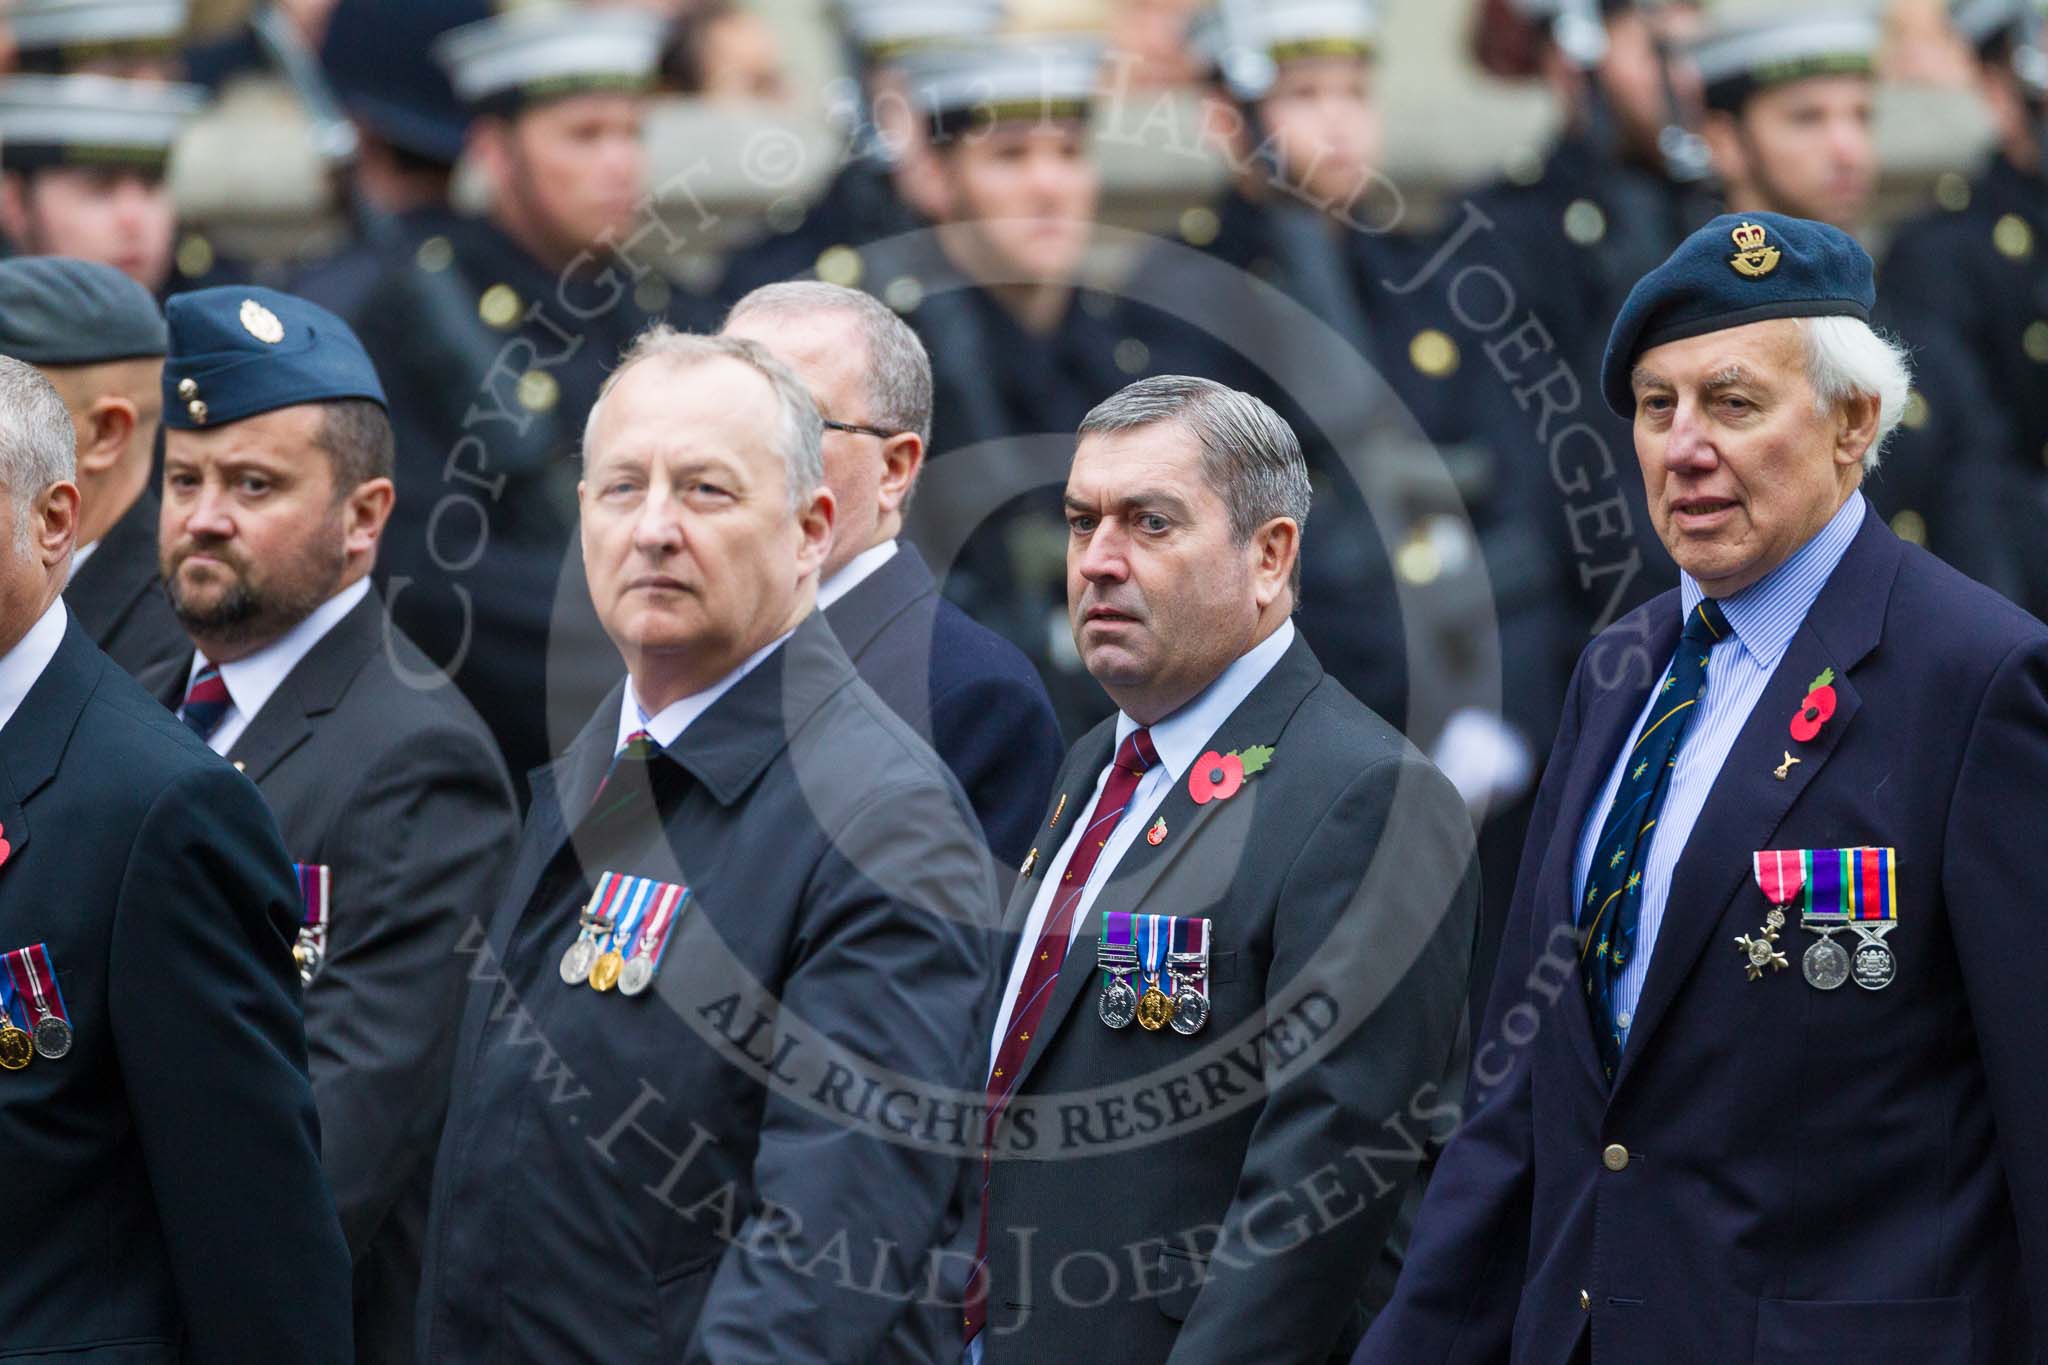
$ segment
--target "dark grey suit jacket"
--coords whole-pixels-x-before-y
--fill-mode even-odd
[[[382,1365],[410,1359],[432,1158],[439,1137],[465,964],[455,950],[463,925],[486,912],[498,893],[518,832],[510,784],[488,732],[470,705],[387,620],[382,601],[373,591],[307,653],[244,731],[227,755],[256,783],[275,815],[293,860],[331,868],[331,918],[326,959],[305,992],[306,1032],[323,1134],[322,1157],[355,1263],[357,1358]],[[158,698],[178,706],[191,662],[189,654],[152,678]]]
[[[650,761],[607,776],[617,732],[617,688],[561,760],[533,775],[534,800],[500,912],[466,944],[472,974],[435,1189],[421,1317],[421,1358],[439,1365],[539,1360],[554,1365],[869,1365],[878,1358],[954,1364],[960,1349],[957,1319],[913,1353],[899,1329],[926,1307],[924,1256],[947,1237],[950,1195],[973,1157],[995,909],[993,878],[969,806],[942,763],[858,677],[830,629],[815,615]],[[654,984],[638,998],[562,982],[557,966],[604,871],[690,887]]]
[[[1158,807],[1165,835],[1133,843],[1089,908],[1028,1053],[996,1141],[990,1197],[990,1310],[983,1348],[989,1365],[1113,1359],[1122,1362],[1321,1362],[1349,1349],[1391,1283],[1376,1271],[1422,1164],[1457,1122],[1466,983],[1479,893],[1471,823],[1457,792],[1403,737],[1326,675],[1300,637],[1207,743],[1218,754],[1270,744],[1271,763],[1229,798],[1196,805],[1185,776]],[[1104,914],[1116,910],[1210,919],[1212,1019],[1198,1035],[1109,1029],[1098,1019],[1096,949]],[[1114,717],[1075,746],[1057,786],[1066,807],[1040,837],[1038,866],[1014,887],[1004,927],[1020,935],[1033,898],[1113,752]]]
[[[93,555],[77,570],[64,592],[66,604],[89,637],[122,668],[139,678],[175,659],[190,659],[191,643],[172,610],[159,575],[158,545],[159,499],[147,489],[101,540]]]

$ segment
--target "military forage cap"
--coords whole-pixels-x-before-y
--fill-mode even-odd
[[[1880,22],[1869,5],[1856,3],[1789,5],[1782,0],[1769,0],[1760,7],[1724,4],[1691,50],[1710,107],[1734,112],[1758,89],[1821,75],[1872,75],[1881,38]]]
[[[204,92],[197,87],[95,75],[24,75],[0,79],[0,165],[15,171],[58,165],[107,166],[161,172],[180,131],[204,103]]]
[[[118,269],[101,263],[58,257],[17,257],[0,262],[0,352],[34,365],[85,365],[166,354],[167,329],[154,299],[148,291]]]
[[[353,331],[339,318],[309,301],[274,290],[251,286],[228,286],[174,294],[165,307],[171,342],[163,377],[164,425],[182,430],[215,426],[296,404],[356,398],[389,406],[373,365]]]
[[[1194,49],[1240,100],[1258,100],[1271,88],[1279,63],[1310,56],[1371,56],[1380,34],[1375,0],[1236,0],[1213,5],[1195,18],[1190,37]]]
[[[609,91],[637,92],[651,88],[665,31],[664,21],[652,11],[630,7],[564,3],[537,3],[451,30],[433,42],[434,54],[447,70],[456,93],[465,104],[478,111],[505,112],[566,96]]]
[[[1848,233],[1822,223],[1762,212],[1717,217],[1685,239],[1667,261],[1636,283],[1616,318],[1602,363],[1602,395],[1617,414],[1630,417],[1635,408],[1630,372],[1642,353],[1666,343],[1765,320],[1842,315],[1868,321],[1876,300],[1872,259]]]
[[[1008,35],[971,43],[928,44],[907,54],[902,63],[911,103],[930,119],[941,139],[979,125],[1016,120],[1085,119],[1089,116],[1102,65],[1103,46],[1097,39],[1054,35]]]

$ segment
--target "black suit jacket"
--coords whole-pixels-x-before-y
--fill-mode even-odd
[[[381,599],[372,591],[306,653],[226,755],[256,783],[275,816],[294,861],[329,866],[331,903],[327,955],[305,993],[306,1030],[323,1136],[322,1157],[354,1260],[357,1352],[363,1361],[400,1362],[410,1359],[433,1154],[438,1141],[462,991],[463,960],[454,951],[464,924],[493,904],[516,841],[517,819],[510,784],[489,733],[468,703],[388,621]],[[173,708],[180,704],[190,664],[189,652],[154,679],[158,696]]]
[[[866,683],[939,754],[964,788],[998,865],[1016,866],[1026,854],[1061,760],[1061,737],[1044,684],[1023,654],[1006,640],[978,624],[943,596],[918,550],[904,542],[894,556],[825,611],[825,617]]]
[[[884,1336],[924,1310],[925,1256],[948,1236],[949,1199],[974,1144],[995,900],[989,865],[965,800],[942,764],[857,676],[831,632],[815,615],[650,762],[620,769],[604,787],[606,816],[586,818],[613,756],[620,692],[615,690],[561,760],[533,775],[534,799],[501,909],[465,943],[472,978],[436,1182],[422,1310],[420,1359],[436,1362],[748,1362],[833,1365],[890,1358]],[[691,888],[655,983],[638,998],[562,983],[557,968],[598,878],[610,870]]]
[[[1195,804],[1184,776],[1158,808],[1166,835],[1132,844],[1089,909],[1061,971],[996,1139],[990,1196],[990,1309],[983,1347],[989,1365],[1062,1361],[1322,1363],[1357,1338],[1374,1291],[1371,1280],[1421,1165],[1455,1120],[1464,1001],[1478,896],[1471,823],[1455,790],[1410,744],[1330,678],[1300,637],[1207,743],[1219,753],[1270,744],[1272,763],[1228,799]],[[1210,918],[1212,1019],[1199,1035],[1108,1029],[1097,1017],[1096,939],[1110,910]],[[1038,874],[1019,878],[1004,927],[1021,934],[1032,901],[1113,751],[1114,719],[1078,743],[1058,781],[1061,823],[1042,833]]]
[[[1870,514],[1786,649],[1729,752],[1679,859],[1628,1043],[1611,1086],[1603,1078],[1579,976],[1574,861],[1585,820],[1680,636],[1676,592],[1653,601],[1594,640],[1580,664],[1536,813],[1472,1076],[1483,1095],[1437,1169],[1398,1292],[1359,1352],[1358,1365],[1565,1365],[1589,1338],[1594,1361],[1719,1365],[1854,1361],[1869,1365],[2013,1365],[2038,1360],[2048,1309],[2048,1073],[2041,1064],[2041,1006],[2048,993],[2037,890],[2048,878],[2039,804],[2048,785],[2048,628],[1895,536]],[[1752,876],[1756,850],[1896,848],[1896,978],[1883,990],[1807,985],[1798,958],[1814,939],[1792,909],[1779,944],[1791,965],[1750,980],[1736,938],[1760,933],[1769,907]],[[1788,725],[1821,670],[1833,669],[1837,709],[1811,742],[1793,740]]]
[[[0,1074],[0,1159],[7,1172],[4,1273],[0,1273],[0,1359],[134,1365],[263,1365],[349,1362],[348,1256],[318,1164],[319,1132],[309,1085],[292,946],[298,898],[274,824],[255,792],[97,650],[74,620],[53,660],[0,734],[0,827],[11,851],[0,867],[0,952],[46,942],[75,1031],[71,1053]]]
[[[90,639],[133,676],[140,677],[174,659],[190,658],[191,643],[173,612],[159,575],[158,544],[159,502],[155,492],[146,490],[106,535],[86,563],[76,571],[64,593],[66,604]]]

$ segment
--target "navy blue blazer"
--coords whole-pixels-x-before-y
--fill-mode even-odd
[[[2040,803],[2048,785],[2048,628],[1893,534],[1871,515],[1808,614],[1736,741],[1679,862],[1627,1049],[1611,1088],[1603,1081],[1577,972],[1573,862],[1582,825],[1681,629],[1673,591],[1601,634],[1580,660],[1534,820],[1473,1071],[1475,1106],[1430,1185],[1404,1276],[1353,1365],[1564,1365],[1589,1331],[1595,1363],[2002,1365],[2037,1360],[2034,1322],[2048,1311],[2048,1071],[2039,1057],[2048,959],[2040,950],[2040,900],[2048,869]],[[1780,943],[1793,965],[1749,981],[1735,937],[1760,932],[1768,907],[1751,874],[1754,850],[1865,846],[1897,849],[1896,978],[1888,988],[1818,990],[1802,980],[1797,910]],[[1812,679],[1832,667],[1839,708],[1811,743],[1792,741],[1788,725]],[[1776,776],[1787,750],[1802,760]]]
[[[905,541],[894,556],[823,613],[863,680],[931,745],[959,781],[975,811],[996,864],[1015,866],[1026,856],[1066,752],[1045,685],[1021,651],[943,597],[921,554]]]
[[[278,833],[255,787],[215,756],[93,645],[74,618],[57,653],[0,734],[0,825],[10,849],[0,868],[0,953],[46,942],[75,1034],[70,1053],[0,1074],[0,1166],[7,1177],[0,1226],[0,1360],[78,1365],[343,1365],[351,1360],[350,1261],[321,1165],[293,956],[300,901]]]

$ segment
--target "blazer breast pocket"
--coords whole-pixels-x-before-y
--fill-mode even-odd
[[[1974,1359],[1968,1299],[1960,1297],[1909,1300],[1863,1301],[1766,1300],[1759,1303],[1754,1365],[1838,1365],[1849,1360],[1861,1365],[1972,1365]]]

